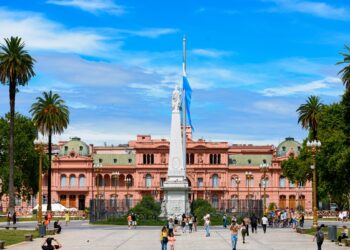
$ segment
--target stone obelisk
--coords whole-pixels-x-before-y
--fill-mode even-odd
[[[179,89],[177,84],[172,94],[172,111],[171,122],[170,143],[170,147],[168,169],[168,178],[164,183],[163,189],[164,191],[164,198],[162,215],[169,217],[180,216],[185,213],[186,214],[190,212],[190,209],[188,199],[189,188],[186,176],[186,144],[185,133],[182,133],[182,130],[185,126],[185,115],[181,117],[180,112],[184,110],[184,102],[182,102],[184,95],[184,91]],[[184,55],[185,53],[185,39],[184,41]],[[181,124],[181,118],[183,119]]]

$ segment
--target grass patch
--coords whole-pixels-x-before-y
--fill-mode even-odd
[[[0,240],[6,241],[5,242],[5,247],[11,245],[25,241],[24,240],[24,235],[27,234],[32,234],[33,236],[33,238],[35,238],[39,237],[38,231],[32,230],[15,230],[11,229],[7,230],[3,229],[5,230],[0,230]]]

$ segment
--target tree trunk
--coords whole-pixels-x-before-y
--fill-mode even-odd
[[[15,208],[15,203],[14,182],[14,127],[15,107],[15,100],[16,88],[16,84],[14,81],[10,81],[9,91],[10,101],[10,132],[9,139],[10,137],[9,148],[9,210],[12,214]]]
[[[52,133],[50,128],[48,138],[48,150],[49,158],[48,175],[48,190],[47,211],[51,211],[52,210],[51,205],[51,165],[52,159],[51,161],[52,153]]]

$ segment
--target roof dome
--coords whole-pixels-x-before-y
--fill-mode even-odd
[[[293,137],[287,137],[284,141],[279,144],[276,150],[277,152],[277,156],[286,156],[287,153],[292,149],[296,155],[299,155],[302,145],[299,142],[295,141]]]
[[[86,156],[89,155],[89,147],[85,142],[81,141],[81,139],[77,137],[73,137],[70,141],[66,143],[61,147],[59,155],[66,155],[73,150],[74,150],[74,152],[82,156]]]

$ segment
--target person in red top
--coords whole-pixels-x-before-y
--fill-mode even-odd
[[[49,224],[51,220],[52,219],[52,215],[50,211],[48,211],[47,216]]]
[[[128,228],[129,229],[130,229],[132,225],[132,217],[130,214],[127,216]]]

